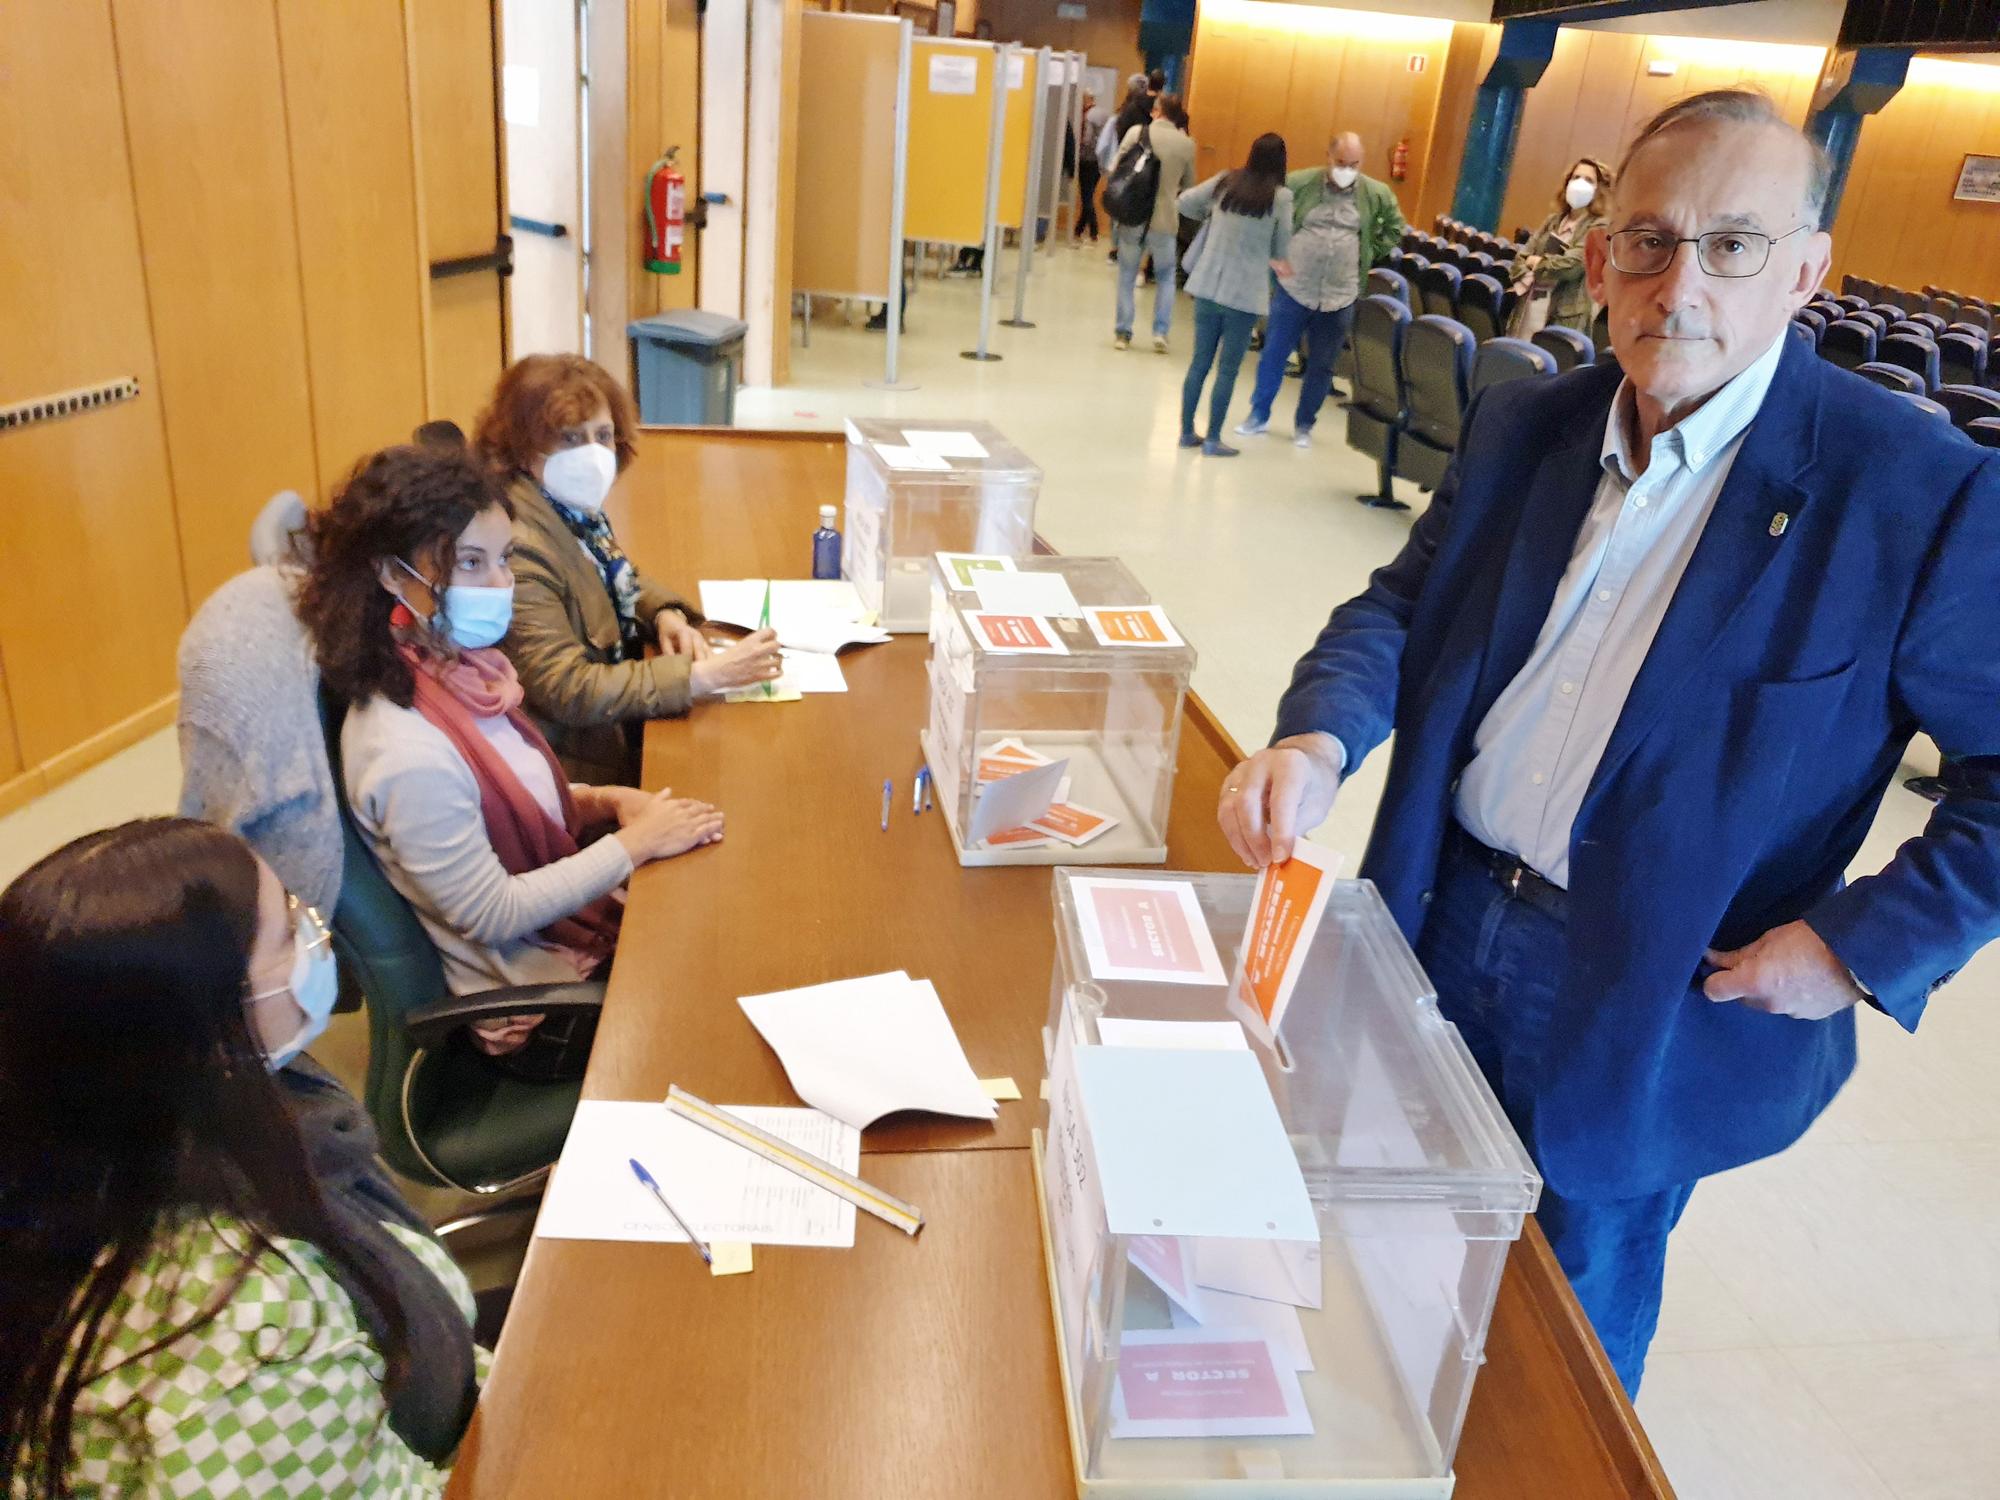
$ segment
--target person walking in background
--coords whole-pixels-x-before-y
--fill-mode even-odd
[[[1206,223],[1194,252],[1187,288],[1196,301],[1194,353],[1183,385],[1180,446],[1196,447],[1209,456],[1232,457],[1238,452],[1220,441],[1234,385],[1255,321],[1269,310],[1271,272],[1289,278],[1295,270],[1286,260],[1293,224],[1292,191],[1285,185],[1286,147],[1282,137],[1269,133],[1256,138],[1243,167],[1216,177],[1180,195],[1177,212]],[[1212,361],[1216,366],[1205,442],[1195,431],[1195,414]]]
[[[1086,90],[1083,96],[1083,149],[1076,153],[1076,167],[1079,196],[1076,224],[1076,237],[1080,240],[1086,237],[1095,245],[1099,238],[1099,222],[1096,209],[1096,195],[1101,173],[1096,147],[1109,120],[1109,112],[1096,103],[1094,94]]]
[[[1133,126],[1121,140],[1117,160],[1122,166],[1131,152],[1144,148],[1157,159],[1159,169],[1151,214],[1142,224],[1119,224],[1113,233],[1117,249],[1118,277],[1115,313],[1115,348],[1129,349],[1135,315],[1135,288],[1143,259],[1150,254],[1156,270],[1152,345],[1157,353],[1166,353],[1177,284],[1174,269],[1177,257],[1178,199],[1194,182],[1195,144],[1185,130],[1186,114],[1177,96],[1165,95],[1156,103],[1153,119]]]
[[[1135,73],[1126,80],[1125,94],[1117,110],[1098,137],[1098,157],[1102,174],[1107,180],[1111,176],[1121,153],[1121,144],[1132,129],[1145,123],[1152,117],[1154,104],[1147,91],[1145,74]],[[1117,259],[1115,227],[1113,233],[1114,246],[1108,257],[1114,263]]]
[[[1392,188],[1359,172],[1365,153],[1360,135],[1347,131],[1332,138],[1325,168],[1307,167],[1286,179],[1293,196],[1293,235],[1288,256],[1293,274],[1280,277],[1272,295],[1269,324],[1247,419],[1235,430],[1246,437],[1264,433],[1290,357],[1304,338],[1307,351],[1294,424],[1294,445],[1308,448],[1317,414],[1331,387],[1333,366],[1351,331],[1355,308],[1370,269],[1386,260],[1401,240],[1406,225]]]
[[[1587,333],[1595,312],[1585,277],[1584,242],[1589,233],[1607,222],[1613,177],[1610,169],[1592,157],[1581,157],[1568,171],[1551,213],[1527,243],[1516,263],[1512,287],[1516,300],[1507,331],[1513,337],[1530,338],[1544,326],[1556,325]]]

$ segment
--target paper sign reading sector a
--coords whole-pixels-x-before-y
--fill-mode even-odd
[[[1274,1036],[1289,1002],[1342,862],[1342,855],[1300,838],[1289,861],[1265,867],[1259,876],[1239,958],[1235,993]]]
[[[975,93],[977,81],[977,57],[969,55],[956,55],[944,52],[934,52],[929,59],[928,82],[931,93],[969,95]]]
[[[1198,1436],[1305,1435],[1314,1430],[1292,1362],[1275,1360],[1270,1344],[1253,1330],[1127,1330],[1121,1332],[1117,1380],[1113,1391],[1111,1435],[1115,1438]]]
[[[989,651],[995,653],[1068,655],[1068,650],[1047,619],[1037,615],[969,612],[964,617],[980,642]]]
[[[1111,877],[1081,877],[1070,880],[1070,889],[1076,901],[1089,969],[1094,978],[1204,985],[1227,983],[1192,882],[1126,879]]]
[[[1084,610],[1083,614],[1099,644],[1105,646],[1132,646],[1166,648],[1184,646],[1184,642],[1158,605],[1121,607],[1092,607]]]

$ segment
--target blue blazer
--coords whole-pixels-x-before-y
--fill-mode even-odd
[[[1734,948],[1803,917],[1901,1025],[1913,1029],[1932,991],[2000,929],[2000,457],[1789,338],[1773,385],[1742,446],[1590,783],[1572,832],[1568,951],[1545,1068],[1509,1106],[1526,1106],[1537,1160],[1552,1187],[1579,1199],[1645,1193],[1784,1149],[1808,1127],[1853,1070],[1853,1013],[1810,1023],[1704,999],[1693,981],[1705,947]],[[1400,555],[1333,614],[1282,699],[1275,737],[1324,730],[1343,742],[1351,769],[1395,730],[1386,787],[1363,865],[1412,943],[1418,939],[1476,727],[1530,654],[1597,488],[1601,442],[1621,372],[1613,365],[1489,388],[1470,412],[1458,457]],[[1965,762],[1962,783],[1880,875],[1842,884],[1910,738],[1920,727]]]

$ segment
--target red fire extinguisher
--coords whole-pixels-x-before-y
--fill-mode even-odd
[[[679,147],[672,147],[649,169],[646,202],[646,266],[649,271],[673,275],[680,273],[686,216],[686,181],[676,164]]]
[[[1407,135],[1396,144],[1391,153],[1389,172],[1391,180],[1399,182],[1406,180],[1410,153],[1409,141]]]

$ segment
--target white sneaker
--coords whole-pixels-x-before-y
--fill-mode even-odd
[[[1312,445],[1311,428],[1296,430],[1293,441],[1295,447],[1301,449],[1309,449]]]
[[[1248,437],[1262,435],[1267,431],[1268,422],[1251,417],[1234,427],[1234,432],[1238,435]]]
[[[1154,352],[1161,354],[1169,353],[1169,344],[1165,335],[1155,335],[1152,344]]]

